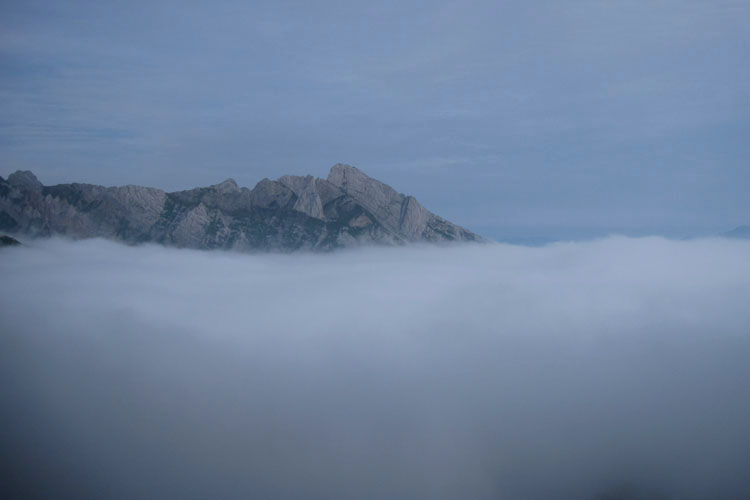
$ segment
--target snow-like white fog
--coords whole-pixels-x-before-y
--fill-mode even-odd
[[[257,255],[124,246],[102,241],[31,241],[27,247],[0,250],[0,443],[6,487],[18,497],[140,499],[243,498],[350,499],[503,499],[750,498],[750,243],[724,240],[672,241],[657,238],[603,240],[535,248],[495,245],[431,248],[365,249],[322,255]]]

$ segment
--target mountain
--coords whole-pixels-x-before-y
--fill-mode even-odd
[[[735,228],[727,232],[721,234],[721,236],[728,238],[739,239],[750,239],[750,225],[743,225]]]
[[[12,246],[16,246],[21,245],[21,243],[15,239],[6,235],[0,235],[0,247]]]
[[[484,241],[481,237],[428,211],[411,196],[404,195],[349,165],[337,164],[331,168],[327,179],[286,175],[276,180],[263,179],[252,189],[240,187],[231,178],[217,185],[170,193],[157,189],[137,186],[106,187],[79,183],[43,186],[30,171],[17,171],[6,179],[0,178],[0,231],[22,233],[33,236],[64,235],[75,238],[103,237],[129,243],[155,242],[172,246],[203,249],[274,250],[328,250],[365,244],[398,245],[413,242]]]

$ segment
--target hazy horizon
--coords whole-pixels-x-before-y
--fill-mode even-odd
[[[684,239],[710,237],[716,237],[735,228],[747,224],[739,224],[735,226],[720,225],[703,227],[687,225],[679,226],[656,226],[647,224],[642,226],[584,226],[586,225],[563,226],[547,224],[521,226],[464,226],[489,240],[498,242],[528,246],[535,246],[564,241],[585,241],[613,236],[645,237],[652,236],[659,236],[676,239]],[[70,180],[62,184],[77,183],[88,183],[81,180]],[[220,179],[211,184],[217,184],[227,179]],[[254,188],[254,184],[239,187]],[[20,238],[24,238],[23,234],[13,234]],[[327,178],[326,173],[316,177]],[[42,179],[38,179],[45,185],[50,185]],[[206,186],[191,186],[189,189]],[[8,171],[4,178],[13,173]],[[145,186],[152,187],[163,189],[159,186]],[[285,174],[280,173],[275,179]],[[391,186],[398,191],[398,186]],[[32,171],[37,178],[37,173]]]

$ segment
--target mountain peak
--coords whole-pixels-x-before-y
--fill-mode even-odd
[[[410,196],[406,196],[350,165],[338,164],[332,167],[327,180],[306,176],[283,176],[276,180],[263,179],[252,189],[240,188],[232,178],[208,187],[168,193],[160,190],[128,186],[108,188],[87,184],[65,184],[43,187],[31,172],[16,172],[3,182],[0,191],[0,229],[38,236],[61,234],[79,238],[104,237],[130,243],[155,242],[174,246],[205,249],[218,248],[252,251],[263,250],[291,251],[300,249],[323,250],[367,244],[398,245],[413,242],[481,241],[480,237],[431,213]]]
[[[23,171],[19,170],[11,174],[10,174],[7,180],[10,185],[18,187],[37,189],[42,189],[42,184],[32,172],[27,170]]]
[[[221,192],[228,192],[235,191],[239,189],[238,185],[233,178],[228,178],[222,182],[213,186],[216,189]]]
[[[355,182],[362,182],[366,180],[373,180],[373,179],[357,168],[347,164],[338,163],[331,168],[327,180],[336,186],[341,187],[349,183],[351,180]]]

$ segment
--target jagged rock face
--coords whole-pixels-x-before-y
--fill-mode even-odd
[[[328,181],[359,202],[388,230],[399,235],[408,241],[477,241],[481,238],[467,230],[455,225],[428,211],[413,197],[398,193],[389,186],[370,177],[354,167],[338,163],[330,171]]]
[[[135,186],[107,187],[88,184],[66,184],[44,187],[31,172],[17,172],[4,179],[0,176],[0,231],[23,233],[34,236],[65,235],[77,238],[101,237],[115,239],[129,243],[155,242],[181,247],[206,249],[215,248],[249,250],[325,250],[369,243],[390,245],[424,241],[482,241],[480,237],[429,212],[412,197],[398,193],[389,186],[369,177],[354,167],[338,164],[333,167],[326,180],[308,176],[284,176],[275,181],[263,179],[251,190],[239,187],[232,178],[213,186],[169,193],[158,189]]]

